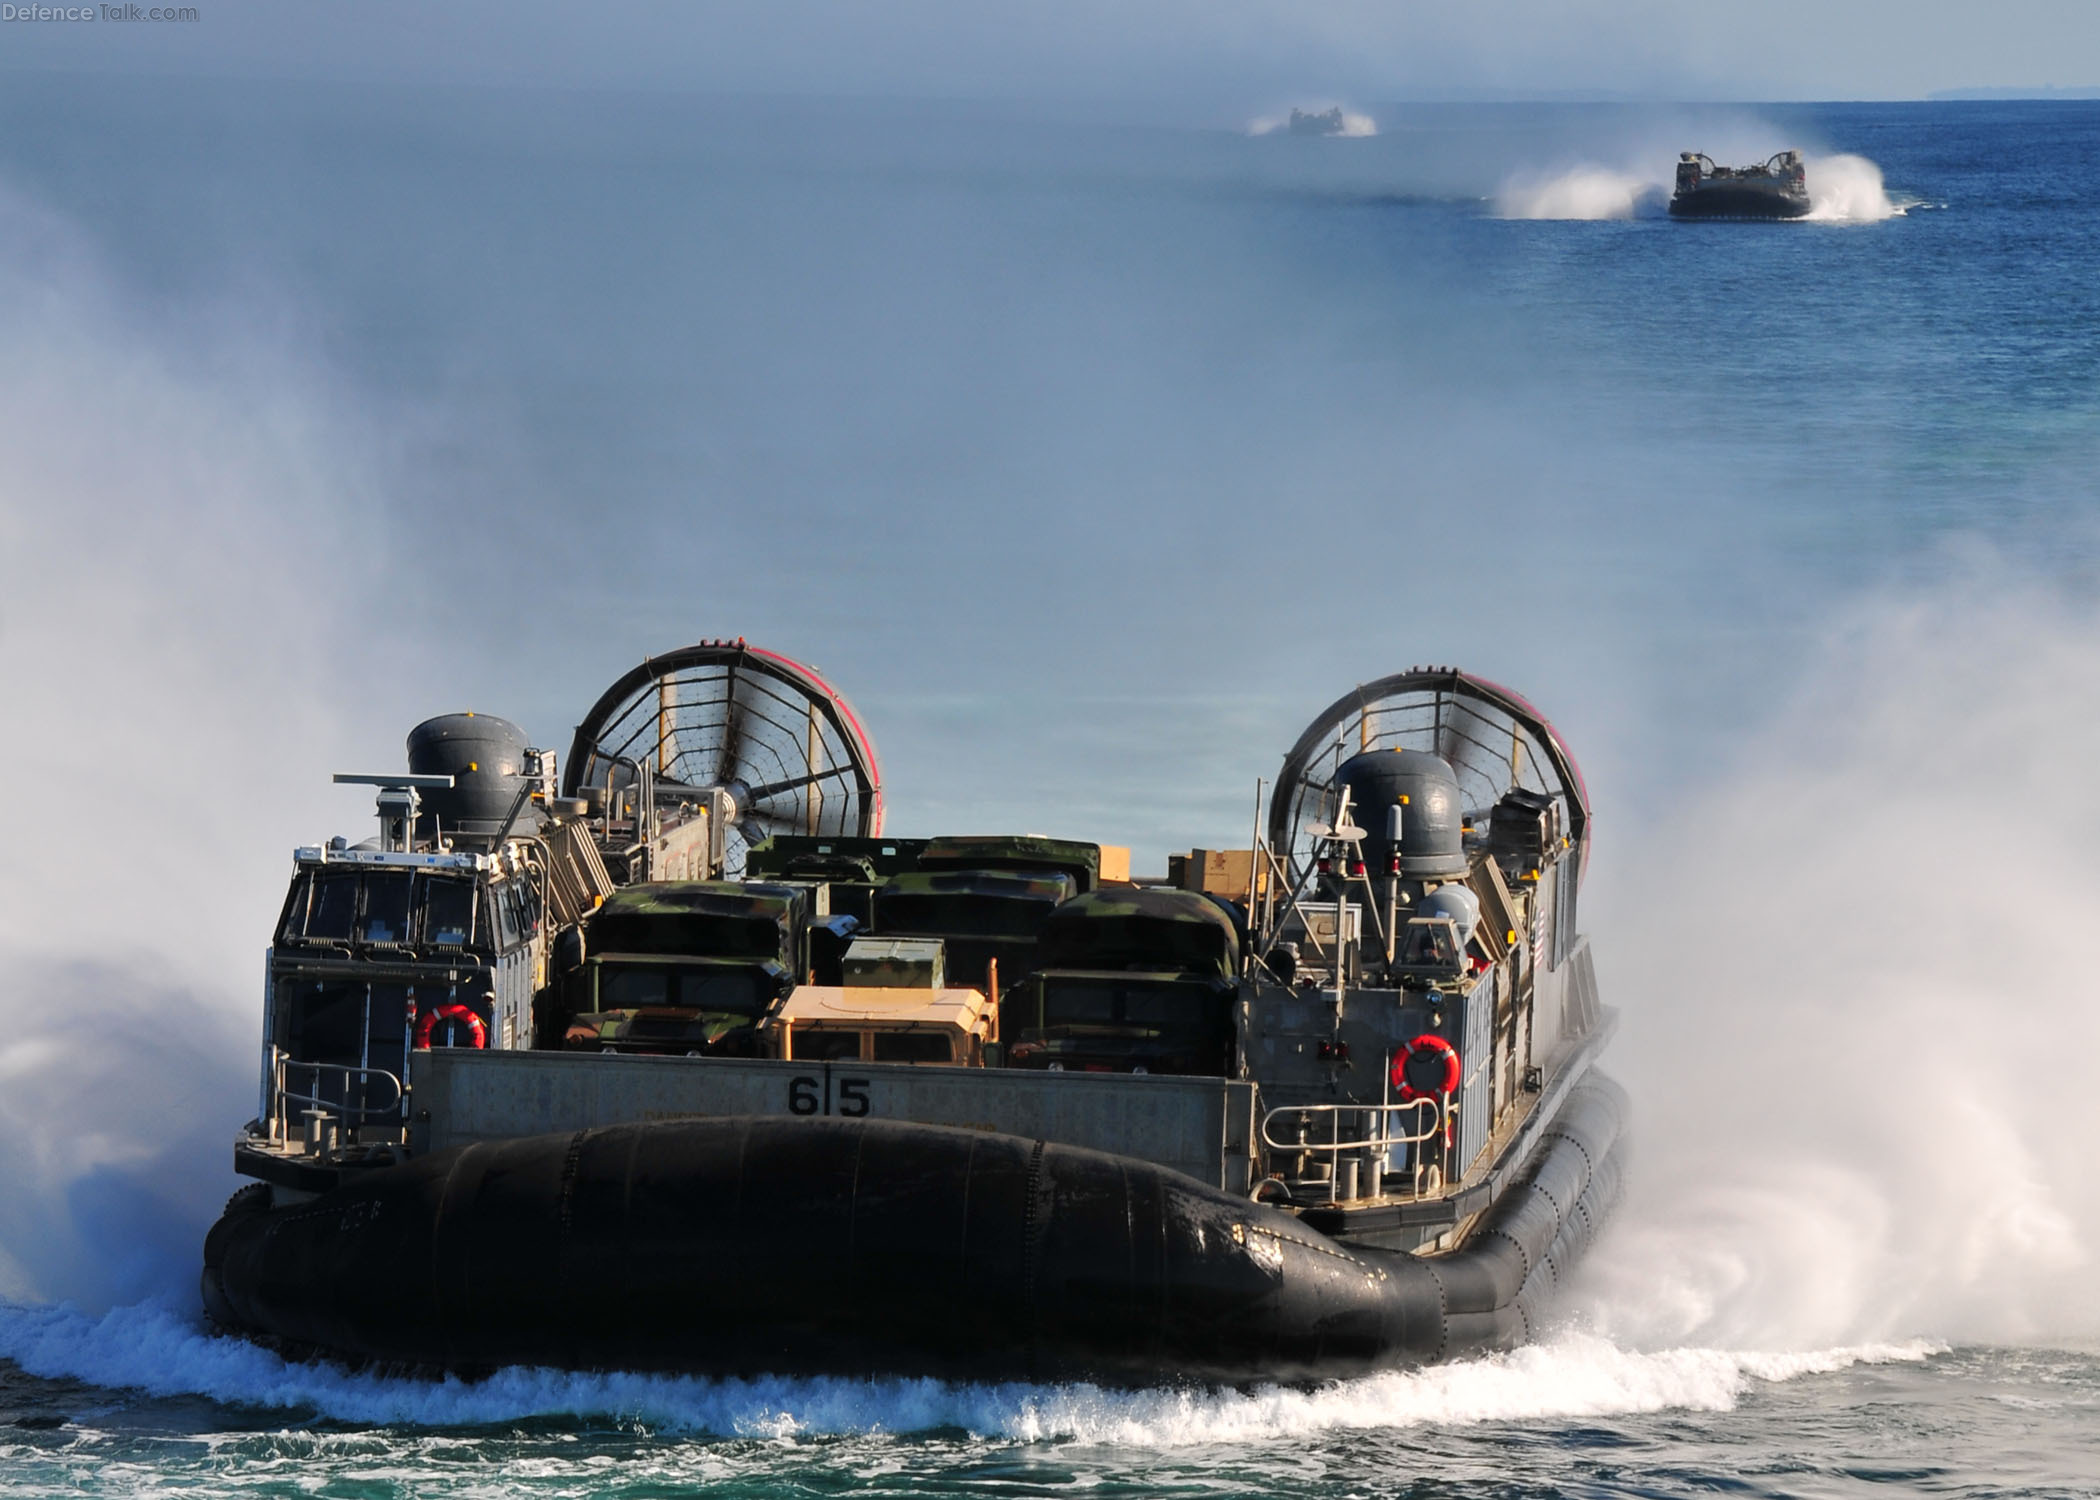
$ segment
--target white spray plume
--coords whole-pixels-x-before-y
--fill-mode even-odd
[[[1672,190],[1677,151],[1664,149],[1660,140],[1644,143],[1613,164],[1593,160],[1550,171],[1524,170],[1511,174],[1493,196],[1494,214],[1500,218],[1546,220],[1614,220],[1662,210]],[[1888,196],[1879,166],[1861,155],[1807,155],[1804,163],[1811,207],[1808,219],[1821,222],[1875,222],[1902,214],[1906,208]],[[1723,128],[1717,161],[1745,163],[1763,161],[1779,148],[1771,145],[1773,127],[1734,121]]]
[[[1906,210],[1889,198],[1879,166],[1867,158],[1851,154],[1806,157],[1804,164],[1812,208],[1809,217],[1816,220],[1842,222],[1875,222],[1902,214]]]
[[[1640,1347],[1711,1341],[1731,1347],[1806,1348],[1890,1336],[1992,1341],[2086,1341],[2100,1335],[2100,1178],[2090,1169],[2100,1098],[2088,1074],[2100,1048],[2100,985],[2089,914],[2100,906],[2100,787],[2090,763],[2100,732],[2100,608],[1988,558],[1972,557],[1932,592],[1880,598],[1831,629],[1801,670],[1798,691],[1689,804],[1654,822],[1614,824],[1611,888],[1590,906],[1605,984],[1629,1006],[1613,1062],[1635,1091],[1637,1169],[1627,1210],[1585,1269],[1593,1327]]]
[[[407,674],[384,616],[359,605],[379,582],[377,498],[327,393],[241,330],[238,317],[182,314],[129,299],[70,227],[17,198],[0,197],[0,522],[0,689],[8,706],[0,779],[10,790],[10,858],[0,865],[0,1295],[110,1303],[171,1285],[193,1286],[199,1235],[233,1180],[226,1160],[232,1134],[253,1110],[265,932],[288,875],[290,846],[345,825],[358,810],[314,772],[337,753],[401,756],[385,734],[367,749],[346,732],[336,699],[366,718],[374,695],[395,705]]]
[[[1496,217],[1512,219],[1555,220],[1592,220],[1631,219],[1646,200],[1667,191],[1662,179],[1632,171],[1585,164],[1551,176],[1520,175],[1507,181],[1494,197]]]
[[[1324,113],[1331,109],[1340,109],[1342,113],[1342,128],[1334,134],[1342,138],[1369,138],[1378,135],[1376,123],[1373,117],[1337,104],[1330,103],[1303,109],[1302,113],[1313,114]],[[1248,122],[1245,132],[1251,136],[1264,136],[1287,130],[1290,123],[1290,111],[1258,116]]]

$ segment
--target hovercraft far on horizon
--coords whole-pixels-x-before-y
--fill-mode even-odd
[[[1785,149],[1761,164],[1737,168],[1720,166],[1702,152],[1681,152],[1668,213],[1673,217],[1691,219],[1742,219],[1775,220],[1798,219],[1809,214],[1812,206],[1805,179],[1805,166],[1799,151]]]
[[[407,771],[344,778],[378,788],[379,836],[298,848],[269,956],[259,1113],[234,1142],[239,1191],[204,1241],[202,1299],[214,1324],[293,1354],[471,1373],[509,1364],[730,1375],[825,1373],[1157,1383],[1311,1382],[1511,1346],[1529,1338],[1617,1197],[1624,1095],[1592,1066],[1614,1028],[1576,915],[1592,820],[1582,776],[1560,735],[1519,695],[1453,668],[1417,668],[1356,687],[1317,716],[1282,762],[1262,835],[1240,850],[1194,849],[1132,879],[1127,848],[1033,835],[890,835],[872,741],[846,699],[813,670],[737,639],[652,656],[600,697],[561,765],[505,719],[448,714],[410,732]]]
[[[1305,137],[1339,137],[1347,132],[1347,121],[1344,111],[1337,105],[1326,110],[1317,112],[1303,111],[1294,107],[1291,111],[1287,126],[1289,135]]]

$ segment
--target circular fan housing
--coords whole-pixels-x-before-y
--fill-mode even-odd
[[[1286,757],[1270,802],[1269,843],[1279,859],[1288,857],[1295,872],[1309,871],[1315,856],[1313,827],[1335,820],[1340,788],[1382,762],[1366,752],[1416,751],[1439,757],[1456,777],[1460,802],[1467,816],[1484,814],[1512,789],[1535,793],[1560,803],[1562,827],[1587,863],[1590,805],[1580,769],[1557,731],[1527,699],[1497,684],[1450,667],[1415,668],[1368,683],[1330,705],[1307,728]],[[1360,808],[1351,814],[1361,821],[1368,815]],[[1358,787],[1354,801],[1361,802],[1365,789]]]
[[[842,837],[880,835],[884,815],[875,744],[849,702],[812,667],[739,640],[704,641],[642,662],[607,689],[579,726],[563,773],[563,795],[577,797],[596,787],[617,795],[638,784],[641,766],[652,772],[658,802],[707,799],[714,792],[727,793],[731,815],[723,868],[732,875],[742,872],[745,849],[779,834]]]

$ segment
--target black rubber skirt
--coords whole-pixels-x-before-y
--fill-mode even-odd
[[[724,1374],[906,1374],[958,1379],[1094,1380],[1116,1384],[1314,1382],[1521,1342],[1610,1203],[1623,1095],[1596,1078],[1570,1094],[1525,1179],[1487,1212],[1456,1253],[1430,1258],[1347,1249],[1280,1212],[1133,1159],[999,1134],[867,1120],[752,1117],[649,1123],[467,1146],[371,1173],[301,1206],[230,1211],[205,1241],[204,1301],[215,1322],[296,1352],[470,1374],[512,1364]]]

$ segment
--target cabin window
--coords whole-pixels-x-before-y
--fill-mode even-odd
[[[540,907],[535,888],[525,882],[512,886],[513,899],[516,904],[518,926],[522,937],[529,938],[539,935],[540,927]]]
[[[730,1012],[755,1016],[772,998],[760,984],[757,976],[748,970],[697,968],[679,971],[676,1004],[686,1008],[717,1013]]]
[[[1452,929],[1445,923],[1422,921],[1410,923],[1404,941],[1400,963],[1405,967],[1457,967],[1460,961],[1452,936]]]
[[[368,944],[397,945],[407,943],[413,879],[408,871],[372,872],[365,879],[364,913],[358,925],[358,941]]]
[[[539,929],[537,902],[529,889],[520,883],[513,882],[490,888],[503,948],[510,948],[536,935]]]
[[[516,946],[520,941],[522,936],[516,904],[516,892],[513,886],[499,886],[492,889],[501,947],[506,949]]]
[[[597,1008],[602,1011],[660,1007],[669,1003],[667,996],[670,971],[655,967],[599,966]]]
[[[771,1000],[774,992],[762,974],[746,969],[702,967],[682,968],[667,965],[614,963],[598,964],[597,1009],[618,1010],[668,1006],[705,1013],[757,1016]]]
[[[873,1034],[873,1061],[883,1062],[914,1063],[950,1063],[954,1060],[951,1037],[947,1034],[938,1032],[890,1032],[878,1031]]]
[[[425,944],[453,947],[464,946],[472,941],[475,910],[475,893],[473,883],[463,880],[432,878],[425,881],[423,931]]]
[[[304,935],[310,939],[348,942],[352,935],[359,883],[356,871],[333,871],[316,874],[313,895]]]
[[[861,1033],[853,1030],[797,1028],[792,1035],[792,1054],[795,1061],[857,1061],[861,1055]]]
[[[309,873],[301,873],[295,877],[289,890],[283,912],[279,934],[280,940],[296,941],[304,935],[308,907],[310,903],[312,878]]]

